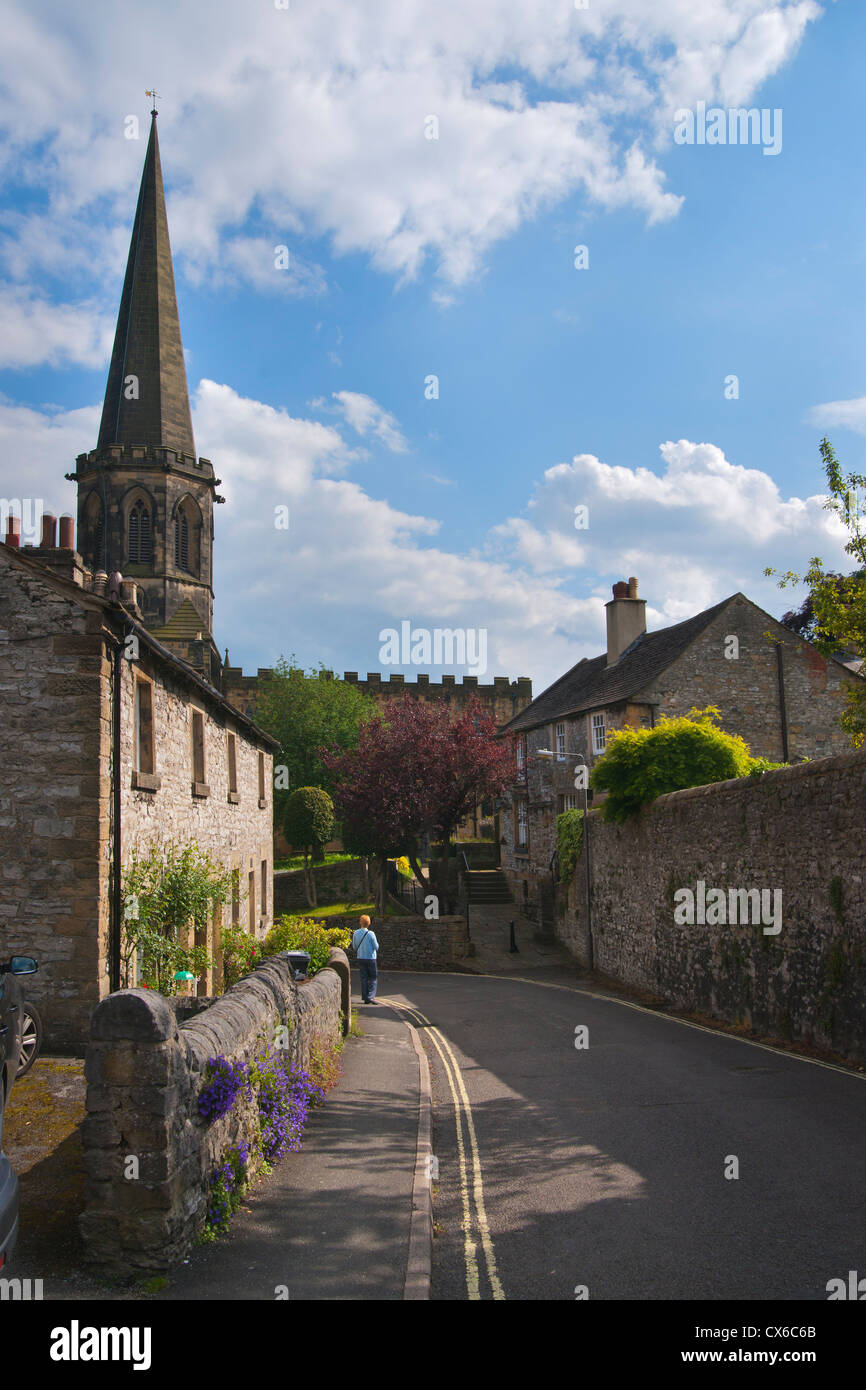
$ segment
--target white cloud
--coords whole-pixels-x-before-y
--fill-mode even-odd
[[[803,570],[812,555],[819,552],[831,567],[845,565],[842,530],[837,518],[823,509],[823,496],[785,498],[769,474],[731,463],[716,445],[681,440],[660,445],[663,470],[608,465],[587,453],[547,469],[527,506],[528,517],[513,518],[491,530],[490,554],[501,556],[515,555],[539,574],[571,571],[576,576],[604,576],[610,584],[635,574],[648,604],[648,621],[658,627],[685,618],[739,590],[772,613],[786,606],[773,580],[763,576],[764,567]],[[588,508],[588,529],[574,530],[576,506]],[[606,584],[603,599],[611,597]]]
[[[839,520],[822,509],[823,497],[784,498],[769,475],[730,463],[716,445],[682,440],[661,445],[662,469],[614,467],[586,454],[546,470],[527,503],[526,516],[507,518],[491,531],[485,552],[460,553],[448,548],[437,517],[410,514],[368,494],[359,484],[339,476],[358,456],[338,429],[244,397],[226,385],[204,380],[193,398],[196,438],[203,453],[213,458],[228,505],[216,509],[216,638],[252,668],[294,651],[309,665],[321,660],[334,669],[380,670],[378,632],[407,618],[417,626],[483,628],[488,632],[488,680],[495,674],[531,676],[538,692],[582,657],[597,654],[604,645],[604,605],[614,581],[637,574],[652,628],[681,620],[740,589],[770,612],[780,612],[795,601],[762,575],[765,565],[799,569],[817,552],[832,569],[846,565]],[[5,497],[36,496],[52,511],[74,510],[74,487],[62,480],[78,454],[94,445],[100,409],[39,411],[0,402],[0,491]],[[589,506],[589,529],[574,530],[574,506]],[[276,529],[274,508],[289,505],[289,530]]]
[[[91,367],[101,367],[107,363],[113,339],[114,325],[110,315],[101,312],[93,302],[73,304],[55,304],[14,287],[1,287],[0,292],[0,320],[3,324],[3,332],[0,336],[0,367],[19,369],[41,364],[57,365],[70,363]]]
[[[392,452],[402,453],[408,451],[408,445],[394,416],[366,394],[346,391],[332,393],[337,403],[336,407],[350,426],[363,438],[372,434]]]
[[[820,428],[831,428],[838,427],[850,430],[859,434],[866,434],[866,396],[826,403],[815,406],[808,413],[807,420]]]
[[[402,281],[430,263],[440,279],[439,303],[482,269],[488,249],[542,209],[580,191],[603,208],[632,207],[652,223],[675,215],[681,202],[655,158],[671,143],[673,110],[698,100],[744,101],[791,57],[820,8],[810,0],[618,0],[577,12],[566,0],[440,0],[434,11],[399,0],[370,0],[359,8],[329,0],[285,10],[213,0],[206,11],[158,0],[147,7],[70,7],[49,0],[34,14],[2,0],[3,53],[0,57],[0,117],[7,136],[0,169],[47,195],[47,208],[6,222],[5,264],[18,279],[64,260],[114,276],[122,267],[147,125],[140,73],[159,68],[167,96],[160,101],[164,165],[169,178],[172,239],[193,274],[244,278],[260,288],[271,281],[259,249],[284,242],[294,251],[301,236],[326,236],[339,254],[356,252]],[[295,293],[318,293],[323,274],[302,258],[284,284]],[[141,140],[123,138],[130,105],[142,118]],[[425,139],[425,120],[438,117],[439,139]]]

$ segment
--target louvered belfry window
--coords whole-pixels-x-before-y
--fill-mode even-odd
[[[131,563],[140,564],[149,564],[152,559],[152,541],[150,512],[142,501],[138,500],[132,507],[129,517],[129,559]]]
[[[175,531],[175,564],[177,568],[189,573],[190,569],[189,558],[189,523],[185,511],[181,510],[177,515]]]
[[[93,521],[92,542],[92,560],[93,568],[101,570],[105,564],[105,539],[104,514],[101,505]]]

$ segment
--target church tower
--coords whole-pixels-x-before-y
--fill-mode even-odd
[[[144,621],[155,637],[201,671],[214,685],[219,685],[220,659],[212,637],[213,508],[218,484],[210,461],[196,457],[175,289],[156,123],[157,111],[153,112],[96,449],[76,459],[76,473],[68,475],[78,484],[78,548],[89,567],[135,580]]]

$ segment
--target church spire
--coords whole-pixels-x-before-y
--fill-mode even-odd
[[[196,458],[175,289],[156,123],[157,112],[154,108],[132,234],[97,447],[117,445],[165,448]]]

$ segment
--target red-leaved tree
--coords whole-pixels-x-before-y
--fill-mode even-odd
[[[448,885],[450,842],[460,820],[471,810],[477,798],[501,796],[513,776],[514,753],[509,740],[496,739],[496,723],[476,698],[458,720],[452,722],[445,705],[409,698],[383,706],[379,715],[362,726],[357,748],[348,752],[322,750],[321,758],[333,778],[334,800],[343,825],[345,844],[374,858],[378,867],[376,894],[378,912],[385,913],[387,858],[406,855],[419,882],[429,889],[418,862],[419,844],[428,835],[440,839],[444,846],[433,888],[440,900],[440,910],[450,911],[453,906]]]

